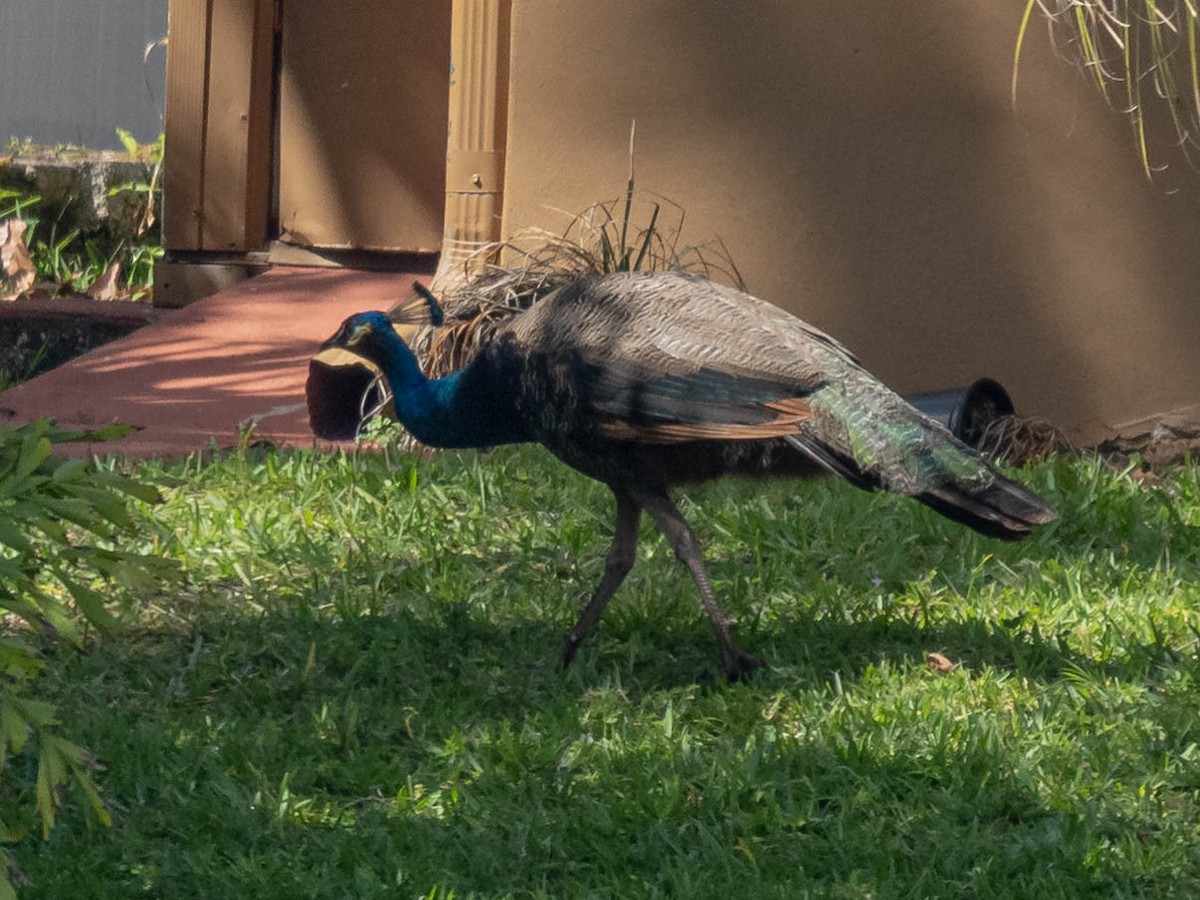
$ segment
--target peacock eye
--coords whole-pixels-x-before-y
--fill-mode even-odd
[[[371,326],[366,323],[349,324],[349,322],[346,327],[347,334],[345,338],[345,345],[352,346],[356,345],[371,332]]]

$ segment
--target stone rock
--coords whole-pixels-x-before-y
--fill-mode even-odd
[[[145,208],[147,191],[119,190],[125,185],[150,184],[154,166],[147,162],[130,160],[118,154],[96,153],[62,158],[15,158],[0,167],[0,186],[40,196],[42,201],[29,212],[43,223],[54,223],[56,233],[61,236],[76,228],[85,236],[100,236],[113,244],[135,241]],[[39,228],[39,237],[48,239],[48,231]]]

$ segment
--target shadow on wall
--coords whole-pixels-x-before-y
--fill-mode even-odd
[[[629,3],[604,13],[605,28],[592,28],[586,14],[519,2],[515,25],[513,118],[510,131],[508,227],[555,224],[547,209],[581,207],[624,177],[629,120],[636,117],[638,187],[667,195],[687,207],[689,237],[723,236],[752,290],[843,338],[875,373],[903,392],[947,387],[990,374],[1011,388],[1018,408],[1046,416],[1080,439],[1098,439],[1108,427],[1200,393],[1200,362],[1190,354],[1200,338],[1200,310],[1190,286],[1200,282],[1198,190],[1171,197],[1143,180],[1126,125],[1081,77],[1055,59],[1045,39],[1028,41],[1017,111],[1009,98],[1013,43],[1019,16],[1003,5],[934,4],[906,10],[903,19],[836,4],[801,10],[778,4],[772,13],[730,21],[678,0],[656,4]]]
[[[450,26],[450,4],[434,0],[404,5],[380,4],[348,18],[339,5],[300,0],[284,4],[280,113],[279,222],[283,240],[303,246],[434,252],[440,247],[444,203]]]
[[[1125,394],[1117,403],[1132,409],[1145,385],[1197,366],[1188,348],[1200,347],[1200,316],[1181,288],[1182,270],[1198,268],[1181,250],[1200,236],[1195,216],[1180,218],[1181,202],[1142,180],[1128,129],[1095,90],[1054,58],[1044,39],[1028,49],[1017,110],[1008,100],[1011,48],[1017,20],[1006,7],[950,17],[936,6],[909,9],[903,24],[842,7],[825,24],[833,32],[829,54],[803,53],[803,35],[780,36],[765,16],[737,31],[738,46],[704,56],[692,73],[718,92],[753,57],[757,96],[779,95],[779,85],[795,86],[778,111],[817,127],[765,131],[765,151],[772,159],[759,192],[798,212],[836,251],[825,258],[840,280],[837,333],[855,336],[854,347],[900,390],[935,387],[948,370],[954,383],[995,371],[1038,408],[1078,429],[1090,421],[1115,425],[1112,390]],[[793,52],[752,53],[761,46]],[[864,326],[857,319],[865,312],[876,324]]]

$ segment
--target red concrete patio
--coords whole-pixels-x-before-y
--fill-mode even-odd
[[[133,458],[161,457],[177,458],[215,446],[225,448],[236,446],[240,431],[252,423],[255,438],[290,446],[311,446],[315,442],[308,426],[304,389],[310,357],[345,316],[364,309],[386,309],[405,297],[415,277],[428,284],[433,269],[407,272],[371,272],[318,268],[279,267],[182,309],[162,311],[157,321],[40,376],[0,394],[0,422],[27,422],[47,415],[62,427],[84,429],[115,422],[137,425],[140,430],[118,441],[60,446],[66,455],[118,454]]]

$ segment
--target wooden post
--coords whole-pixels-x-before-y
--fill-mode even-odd
[[[166,79],[164,173],[164,202],[163,239],[167,249],[199,249],[203,211],[205,122],[207,118],[207,77],[209,0],[171,0],[168,12],[168,49],[166,67]]]
[[[470,276],[465,267],[477,249],[501,237],[501,215],[503,195],[508,91],[511,0],[454,0],[452,8],[450,102],[446,176],[445,233],[436,280],[440,289]]]
[[[276,0],[172,0],[169,5],[164,198],[164,243],[169,250],[250,251],[265,248],[270,203],[272,110],[272,74]]]

